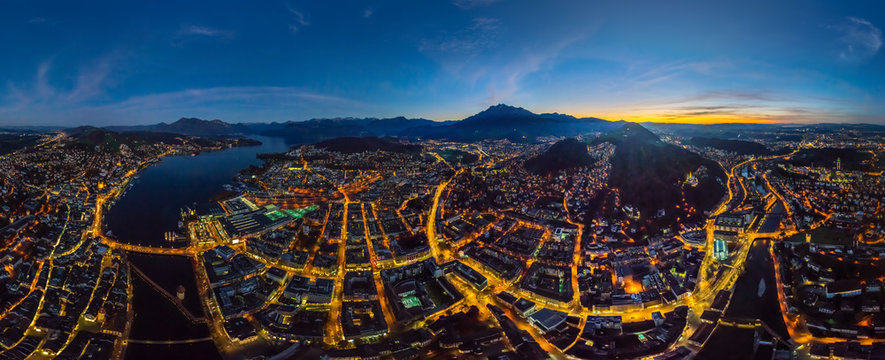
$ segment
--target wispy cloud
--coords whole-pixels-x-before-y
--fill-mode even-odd
[[[728,61],[713,60],[715,61],[677,61],[657,64],[649,68],[643,67],[647,64],[642,64],[638,66],[638,71],[630,71],[623,80],[623,86],[631,91],[651,86],[672,80],[687,74],[711,76],[720,73],[724,70],[732,67],[732,64]]]
[[[232,31],[219,29],[206,26],[192,25],[182,26],[182,27],[178,32],[178,36],[194,36],[217,37],[232,37],[235,33]]]
[[[291,30],[293,34],[298,32],[302,28],[311,24],[307,19],[303,12],[294,9],[291,5],[287,4],[286,5],[287,10],[293,15],[292,22],[288,24],[289,29]]]
[[[520,84],[523,79],[544,69],[552,67],[554,62],[559,58],[561,52],[566,48],[583,38],[583,33],[575,36],[567,37],[542,45],[539,51],[532,51],[524,54],[516,60],[506,65],[500,69],[500,76],[498,81],[492,81],[489,85],[488,103],[497,103],[508,101],[520,91]]]
[[[859,62],[867,60],[871,58],[877,54],[881,47],[883,42],[883,36],[881,30],[869,21],[861,18],[853,17],[848,17],[841,22],[829,27],[838,33],[837,42],[839,59],[848,62]]]
[[[714,110],[675,110],[667,111],[651,117],[639,116],[639,119],[662,122],[709,123],[737,122],[760,123],[815,123],[826,122],[831,123],[854,122],[867,122],[880,123],[885,120],[882,116],[865,114],[843,109],[822,109],[814,107],[779,107],[766,107],[737,108]]]
[[[174,46],[179,47],[189,42],[201,39],[215,39],[228,40],[232,39],[237,35],[234,31],[199,25],[190,24],[181,26],[174,34],[171,44]]]
[[[370,18],[373,14],[373,10],[369,8],[363,10],[363,18]]]
[[[803,68],[787,67],[756,60],[714,58],[716,59],[692,59],[662,63],[643,60],[629,60],[607,67],[609,75],[598,75],[594,83],[583,88],[573,85],[569,91],[580,95],[555,94],[553,99],[574,97],[565,101],[566,107],[583,108],[579,113],[614,119],[622,119],[638,121],[699,122],[810,122],[885,121],[885,117],[875,117],[885,109],[878,100],[882,94],[854,86],[841,77]]]
[[[0,98],[0,118],[7,124],[29,124],[73,126],[86,124],[103,125],[150,123],[173,120],[183,116],[195,116],[219,118],[235,122],[302,120],[319,116],[359,115],[376,109],[373,105],[294,87],[260,86],[238,86],[198,88],[139,95],[121,99],[114,99],[109,92],[120,80],[119,56],[106,56],[94,62],[80,71],[73,86],[66,88],[55,86],[53,79],[63,77],[53,71],[53,60],[47,60],[39,65],[32,80],[26,83],[7,82],[5,91]]]
[[[473,19],[467,26],[453,31],[446,31],[439,33],[436,37],[422,40],[419,46],[418,50],[430,58],[436,60],[448,71],[460,76],[466,76],[474,81],[483,71],[477,72],[468,70],[478,57],[483,55],[497,46],[499,34],[500,20],[493,18],[479,17]]]
[[[91,101],[105,98],[108,90],[116,86],[122,73],[119,68],[119,62],[122,57],[119,53],[112,53],[90,63],[79,70],[72,86],[65,88],[54,86],[51,78],[54,60],[50,59],[42,62],[38,65],[36,73],[30,84],[20,84],[9,81],[6,85],[7,92],[0,104],[5,108],[25,108],[34,106],[52,108],[67,108]]]
[[[131,111],[142,110],[149,110],[153,111],[168,109],[176,110],[215,104],[234,104],[247,107],[262,106],[269,103],[275,104],[282,103],[291,106],[295,100],[314,103],[320,106],[329,106],[338,107],[358,104],[348,99],[313,92],[293,87],[259,86],[235,86],[233,87],[220,87],[188,89],[170,92],[137,96],[115,103],[103,106],[107,109]]]
[[[487,6],[502,0],[454,0],[453,3],[456,6],[462,9],[469,9],[477,7]]]
[[[719,122],[778,122],[785,123],[858,121],[862,118],[869,120],[860,109],[861,104],[846,104],[844,100],[821,98],[810,99],[806,96],[782,93],[773,93],[763,90],[752,92],[724,90],[714,90],[677,98],[637,102],[627,105],[618,105],[619,110],[612,110],[604,116],[637,121],[682,122],[714,123]]]
[[[516,95],[520,93],[522,81],[528,76],[549,68],[555,63],[564,49],[585,38],[590,34],[589,27],[549,36],[517,32],[501,19],[489,17],[475,17],[459,28],[439,32],[436,37],[424,39],[420,44],[419,49],[424,55],[438,63],[443,70],[465,86],[485,89],[485,97],[476,101],[477,105],[493,103],[517,101]]]
[[[420,51],[433,54],[440,55],[450,54],[460,56],[466,55],[471,57],[482,51],[495,45],[500,20],[493,18],[479,17],[474,19],[467,27],[451,32],[442,33],[438,38],[430,40],[424,40],[419,48]]]
[[[31,17],[26,20],[27,24],[32,25],[30,26],[35,26],[54,27],[58,25],[58,21],[37,16],[38,17]]]

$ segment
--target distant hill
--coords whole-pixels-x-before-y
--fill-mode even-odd
[[[876,157],[879,160],[873,165],[875,166],[879,169],[885,170],[885,151],[878,151]]]
[[[491,107],[479,113],[459,121],[428,127],[419,127],[404,135],[435,139],[446,139],[456,141],[476,141],[490,139],[505,139],[516,142],[534,141],[537,137],[548,136],[561,136],[572,137],[580,134],[599,131],[604,132],[620,126],[624,122],[612,122],[595,118],[578,118],[568,115],[554,113],[550,114],[536,114],[522,108],[500,104]]]
[[[555,173],[564,170],[591,165],[594,161],[593,157],[588,153],[588,144],[571,138],[556,142],[545,151],[537,156],[526,161],[525,166],[527,170],[540,175]]]
[[[242,124],[230,124],[220,120],[204,120],[196,118],[182,118],[170,124],[162,123],[151,125],[121,126],[108,127],[105,129],[116,132],[144,132],[167,133],[186,135],[208,138],[225,137],[252,133],[253,131],[248,125]]]
[[[689,138],[694,137],[721,138],[721,139],[734,138],[752,133],[757,134],[767,132],[780,125],[777,124],[734,123],[710,124],[693,124],[671,123],[657,123],[645,122],[641,125],[653,131],[661,133],[667,133]]]
[[[418,145],[405,144],[389,140],[376,137],[342,137],[323,141],[314,144],[315,147],[321,148],[332,151],[348,154],[359,153],[367,151],[385,151],[403,153],[421,152],[422,147]]]
[[[594,143],[609,142],[616,146],[612,162],[612,169],[609,181],[610,187],[619,189],[622,203],[636,205],[644,216],[653,215],[659,209],[664,209],[669,214],[679,213],[674,206],[682,203],[680,184],[690,172],[694,172],[703,166],[709,170],[710,176],[700,179],[699,185],[686,191],[685,196],[690,205],[700,210],[699,214],[716,204],[726,191],[716,178],[724,183],[725,175],[720,166],[714,162],[706,159],[697,154],[674,145],[662,142],[657,136],[638,124],[628,123],[621,128],[604,135],[594,141]]]
[[[885,125],[858,123],[820,123],[816,124],[792,125],[788,124],[780,126],[783,128],[788,128],[807,129],[819,133],[825,133],[842,132],[850,130],[871,133],[885,134]]]
[[[170,133],[208,138],[235,137],[254,135],[260,135],[283,138],[289,144],[307,144],[334,138],[350,136],[359,137],[409,136],[409,129],[420,127],[432,127],[446,122],[436,122],[425,119],[410,119],[403,117],[394,118],[346,118],[314,119],[297,122],[293,121],[281,123],[241,123],[233,124],[218,120],[204,120],[196,118],[182,118],[171,124],[163,123],[148,125],[124,126],[116,126],[106,127],[107,130],[123,133],[134,132],[157,132]]]
[[[158,143],[175,144],[182,144],[181,135],[168,133],[148,132],[134,132],[120,133],[101,128],[87,126],[65,130],[66,134],[73,139],[67,146],[76,147],[86,150],[92,150],[97,146],[107,151],[115,152],[119,151],[120,145],[125,144],[130,147],[136,146],[142,144],[154,144]]]
[[[768,139],[786,141],[801,141],[803,137],[812,134],[821,134],[849,131],[859,131],[867,133],[876,133],[885,135],[885,125],[865,124],[838,124],[830,123],[808,124],[747,123],[698,124],[662,123],[645,122],[641,125],[656,132],[671,134],[686,137],[729,139],[739,138]]]
[[[0,156],[30,146],[36,145],[40,139],[40,135],[30,134],[0,134]]]
[[[689,142],[689,144],[702,147],[709,147],[744,155],[767,155],[772,153],[772,151],[762,144],[756,142],[740,140],[729,140],[716,138],[694,137]]]
[[[111,131],[107,129],[88,126],[66,129],[65,133],[72,139],[64,145],[89,151],[97,149],[101,151],[116,152],[120,150],[120,146],[124,144],[133,150],[138,146],[159,144],[180,145],[186,142],[190,144],[209,147],[222,145],[243,146],[256,146],[262,143],[253,139],[235,138],[224,140],[161,132],[139,131],[119,132]]]
[[[411,129],[422,127],[431,127],[436,126],[436,122],[424,119],[408,119],[404,117],[382,119],[374,118],[346,118],[324,119],[314,119],[302,122],[287,122],[280,128],[263,131],[261,135],[272,136],[282,136],[289,144],[302,144],[343,137],[373,137],[396,136],[408,136]]]
[[[878,163],[873,162],[874,156],[870,152],[847,148],[819,148],[815,149],[803,149],[799,151],[789,159],[789,162],[797,166],[812,166],[832,168],[836,167],[837,160],[841,161],[841,169],[850,171],[854,170],[865,171],[880,170],[881,168]]]
[[[479,160],[479,156],[473,153],[465,151],[453,149],[445,149],[438,152],[440,156],[444,158],[447,162],[460,164],[465,165],[471,164]]]
[[[604,142],[609,142],[617,145],[628,142],[633,143],[649,144],[660,143],[660,138],[656,135],[641,125],[636,123],[625,123],[624,125],[599,137],[592,142],[596,144]]]
[[[162,124],[159,125],[152,131],[173,133],[204,137],[215,137],[221,135],[229,135],[249,132],[248,128],[243,125],[235,125],[229,124],[220,120],[203,120],[196,118],[182,118],[171,124],[166,125]]]

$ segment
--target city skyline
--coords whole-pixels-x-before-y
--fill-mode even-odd
[[[72,5],[49,2],[3,4],[2,31],[13,35],[0,41],[7,54],[0,62],[0,73],[6,81],[0,89],[0,125],[64,126],[153,124],[190,116],[233,123],[301,121],[313,118],[402,116],[438,120],[461,119],[497,103],[517,105],[538,113],[555,112],[613,120],[702,123],[837,123],[841,122],[885,124],[885,91],[880,84],[885,77],[885,58],[881,55],[883,15],[881,5],[862,2],[835,3],[751,2],[709,4],[692,1],[636,4],[552,2],[542,6],[511,0],[460,0],[439,2],[405,3],[348,2],[340,3],[275,2],[266,4],[173,3]]]
[[[378,0],[235,2],[229,1],[71,2],[0,1],[0,235],[0,360],[232,360],[251,359],[726,360],[885,359],[885,56],[882,52],[885,3],[868,1],[532,0]]]

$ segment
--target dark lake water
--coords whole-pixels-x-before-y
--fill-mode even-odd
[[[259,146],[233,148],[191,156],[178,156],[168,157],[142,171],[126,192],[108,210],[105,221],[108,229],[121,242],[152,246],[164,246],[164,232],[177,230],[181,208],[192,205],[208,203],[212,197],[223,190],[223,185],[231,183],[238,171],[261,162],[255,155],[262,153],[284,152],[290,147],[280,138],[253,137],[263,143]],[[130,338],[140,340],[176,340],[205,338],[210,333],[206,325],[191,323],[172,303],[149,284],[133,273],[132,277],[134,292],[132,301],[135,313]],[[204,314],[197,293],[192,263],[189,257],[139,254],[131,253],[128,260],[160,286],[173,294],[179,284],[187,289],[184,304],[196,317]],[[189,344],[165,345],[131,343],[127,349],[125,359],[184,359],[197,360],[222,358],[212,341]]]
[[[261,146],[241,147],[212,152],[205,152],[195,156],[178,156],[168,157],[142,171],[127,191],[108,210],[106,217],[107,227],[119,241],[134,244],[154,246],[164,246],[164,232],[177,230],[181,208],[198,203],[207,203],[212,196],[223,190],[223,185],[231,183],[233,176],[246,167],[261,164],[255,155],[262,153],[285,152],[289,147],[281,138],[259,137],[252,137],[262,142]]]

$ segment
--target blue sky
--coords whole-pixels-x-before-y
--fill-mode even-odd
[[[612,119],[694,122],[885,122],[885,56],[882,51],[885,4],[880,1],[529,1],[503,0],[397,1],[278,1],[248,2],[204,1],[94,2],[0,0],[0,125],[96,125],[153,123],[191,116],[233,122],[298,121],[318,117],[410,116],[441,120],[462,118],[501,102],[540,112],[559,112]]]

